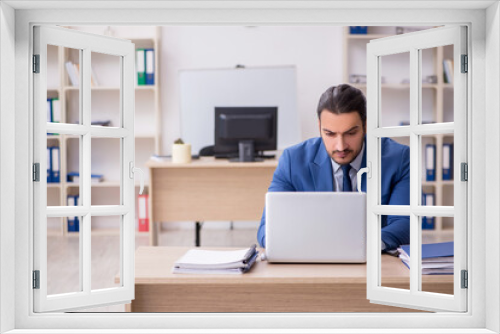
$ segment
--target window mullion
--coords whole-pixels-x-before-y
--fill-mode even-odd
[[[419,160],[419,137],[413,130],[418,125],[421,106],[420,85],[420,66],[421,68],[419,53],[418,49],[412,48],[410,51],[410,126],[412,129],[410,136],[410,207],[413,208],[417,206],[419,202]],[[420,255],[421,236],[418,217],[411,211],[410,218],[410,250],[412,255],[410,259],[410,291],[413,295],[419,291],[420,284],[420,277],[419,273],[421,272],[420,264],[421,253]]]
[[[90,211],[82,218],[83,222],[80,235],[81,241],[81,261],[82,268],[81,272],[83,276],[83,292],[90,294],[91,290],[91,216],[90,212],[91,200],[91,133],[89,132],[83,135],[80,161],[81,167],[81,189],[82,205]],[[82,88],[81,95],[81,106],[80,110],[82,123],[84,127],[91,127],[91,89],[90,85],[91,65],[91,50],[87,48],[82,51],[80,67],[81,71],[80,87]]]

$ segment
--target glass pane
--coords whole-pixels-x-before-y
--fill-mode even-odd
[[[382,155],[381,164],[381,169],[380,202],[381,205],[409,205],[410,191],[410,162],[409,137],[405,136],[406,137],[380,138]]]
[[[410,72],[410,55],[408,51],[404,53],[384,56],[380,57],[380,81],[382,85],[381,96],[381,102],[380,125],[384,127],[404,125],[408,125],[410,120],[410,92],[409,88]]]
[[[60,90],[61,76],[59,69],[59,47],[51,45],[47,45],[47,122],[54,122],[58,123],[62,122],[62,112],[59,93]]]
[[[404,257],[399,258],[383,251],[381,258],[381,286],[385,287],[389,287],[409,290],[410,286],[410,277],[409,262]],[[397,239],[402,243],[403,248],[409,247],[410,234],[409,223],[410,216],[381,216],[382,236],[382,241],[386,240],[386,244],[389,245],[395,242],[391,240]],[[407,231],[404,235],[400,233],[395,235],[393,229],[395,225],[404,226],[403,230]],[[393,249],[388,251],[395,251]]]
[[[454,122],[454,57],[454,45],[443,46],[443,80],[444,84],[443,109],[443,122]]]
[[[97,126],[104,126],[121,127],[121,102],[120,98],[121,82],[121,57],[93,52],[91,54],[91,85],[92,89],[91,110],[91,124]]]
[[[453,45],[448,46],[443,46],[421,50],[421,61],[422,99],[421,103],[422,107],[422,112],[420,120],[420,124],[454,122],[453,101],[453,86],[454,64]],[[442,59],[442,64],[439,63],[439,59]]]
[[[61,79],[59,68],[59,47],[52,45],[47,45],[47,90],[58,90],[60,87],[60,77]]]
[[[63,48],[64,59],[64,82],[66,94],[65,95],[66,100],[65,103],[66,110],[65,115],[65,122],[72,124],[81,124],[81,118],[80,101],[81,97],[80,90],[80,82],[81,72],[80,68],[81,60],[81,50],[68,48]]]
[[[116,287],[121,286],[120,280],[121,278],[121,240],[120,236],[122,223],[122,216],[93,216],[91,219],[92,228],[91,247],[91,270],[92,274],[91,281],[91,290]]]
[[[420,124],[426,124],[435,123],[437,118],[437,101],[438,97],[437,88],[438,81],[437,70],[437,64],[438,48],[421,49],[421,80],[422,84],[421,99],[421,111]]]
[[[49,295],[66,293],[78,292],[82,291],[81,282],[81,275],[80,266],[82,245],[79,230],[66,235],[61,234],[63,233],[54,234],[52,229],[48,226],[47,241],[47,292]],[[63,219],[76,224],[78,226],[82,221],[82,217],[65,217]],[[55,218],[59,220],[62,218]]]
[[[92,198],[91,205],[120,205],[121,203],[121,162],[121,139],[117,138],[97,138],[93,137],[91,141],[91,151],[92,193]]]
[[[422,182],[421,191],[421,205],[434,206],[454,206],[453,186],[454,172],[453,163],[454,135],[439,135],[435,135],[421,136],[421,145],[422,149],[421,158],[421,177]]]
[[[65,204],[69,206],[76,205],[82,205],[82,201],[80,197],[81,178],[80,175],[80,166],[81,162],[80,157],[80,149],[82,141],[81,136],[66,136],[66,171],[67,193],[67,204]]]
[[[422,272],[422,284],[421,291],[449,294],[453,294],[453,279],[454,257],[453,247],[454,235],[453,224],[454,220],[453,217],[420,217],[422,225],[423,226],[429,223],[425,221],[442,219],[443,230],[422,230],[422,246],[421,250],[422,254],[421,262]]]

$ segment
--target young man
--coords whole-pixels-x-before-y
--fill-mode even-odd
[[[269,188],[268,192],[301,191],[357,191],[357,172],[366,166],[366,100],[361,90],[345,84],[328,88],[321,96],[317,110],[321,138],[309,139],[297,145],[290,147],[283,152]],[[409,159],[409,147],[399,144],[388,138],[383,138],[381,142],[382,152],[382,167],[381,200],[383,205],[409,205],[410,174]],[[400,245],[409,243],[409,216],[382,216],[382,250],[388,251],[393,250]],[[265,208],[257,236],[260,245],[265,248]],[[366,175],[363,175],[361,189],[366,192]]]

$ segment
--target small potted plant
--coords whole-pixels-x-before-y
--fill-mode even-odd
[[[183,142],[183,140],[179,138],[174,143],[172,147],[172,162],[175,163],[190,163],[191,161],[191,144],[187,144]]]

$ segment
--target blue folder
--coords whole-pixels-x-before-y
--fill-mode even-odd
[[[435,218],[431,216],[423,216],[422,219],[422,229],[425,230],[433,230],[435,227]],[[434,197],[434,193],[422,193],[422,205],[427,205],[431,206],[435,205]]]
[[[422,259],[430,258],[443,257],[454,256],[454,241],[450,242],[440,243],[426,244],[422,244]],[[402,245],[401,247],[410,257],[410,245]]]
[[[427,143],[425,152],[426,166],[426,181],[435,181],[436,179],[436,146],[433,144],[428,144]]]
[[[155,70],[154,63],[155,63],[154,56],[154,49],[145,49],[145,66],[146,70],[145,83],[147,85],[154,85]]]
[[[444,145],[443,143],[443,164],[442,179],[445,180],[452,180],[453,178],[453,144],[449,144],[445,143]]]

